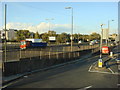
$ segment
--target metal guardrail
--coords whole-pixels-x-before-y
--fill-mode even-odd
[[[13,61],[18,61],[22,58],[30,58],[39,56],[40,57],[48,55],[50,56],[56,54],[64,53],[71,52],[70,49],[72,47],[68,46],[59,47],[55,46],[57,47],[53,47],[41,48],[32,49],[20,50],[22,49],[11,51],[13,50],[9,50],[8,49],[7,54],[6,58],[7,56],[7,61],[10,61],[8,62]],[[92,46],[88,45],[83,45],[79,47],[78,46],[74,46],[73,48],[73,52],[86,50],[91,49],[93,49],[94,53],[95,51],[100,46],[98,45],[97,44]],[[3,58],[4,60],[4,50],[2,53]]]

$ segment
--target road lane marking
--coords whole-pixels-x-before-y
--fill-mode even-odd
[[[113,70],[111,68],[107,68],[112,72],[110,73],[114,74]]]
[[[79,89],[76,90],[86,90],[92,87],[93,86],[89,86]]]
[[[87,87],[83,88],[86,89],[93,87],[91,86],[89,86]]]
[[[10,83],[1,87],[0,88],[1,89],[5,88],[9,86],[18,82],[19,81],[15,81],[15,82]]]
[[[91,65],[88,71],[90,71],[92,67],[92,65]]]
[[[97,62],[96,60],[90,67],[88,71],[88,72],[92,70],[90,69],[94,66],[92,65],[97,63]]]
[[[95,71],[88,71],[91,72],[100,73],[107,74],[118,75],[120,75],[119,73],[113,73],[107,72]]]
[[[117,84],[117,86],[120,86],[120,84]]]

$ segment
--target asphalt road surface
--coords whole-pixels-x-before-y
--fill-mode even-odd
[[[7,87],[8,88],[81,88],[79,89],[87,87],[92,88],[118,88],[117,83],[118,85],[118,75],[105,73],[93,72],[88,72],[89,69],[91,65],[99,59],[99,55],[95,56],[91,56],[90,58],[74,63],[63,66],[49,70],[36,73],[26,76],[24,78],[17,80],[17,82]]]

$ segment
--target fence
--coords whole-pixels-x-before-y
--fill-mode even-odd
[[[17,74],[21,73],[28,72],[39,69],[41,69],[55,65],[62,63],[68,62],[73,60],[81,58],[81,57],[91,53],[94,53],[98,51],[99,50],[98,47],[99,45],[90,46],[86,45],[87,46],[82,46],[79,48],[78,46],[74,46],[73,48],[73,52],[70,52],[70,47],[50,47],[46,48],[34,49],[22,50],[13,52],[9,52],[9,55],[12,55],[10,56],[9,57],[11,58],[15,57],[16,55],[17,61],[16,58],[13,62],[13,60],[9,60],[5,62],[4,63],[4,76],[8,76]],[[8,56],[7,58],[8,59]],[[12,56],[13,55],[13,57]]]
[[[16,61],[18,61],[22,58],[28,58],[32,59],[30,58],[39,56],[41,58],[47,55],[50,57],[52,56],[50,55],[62,53],[71,52],[70,49],[71,51],[71,47],[69,46],[61,46],[57,47],[59,46],[55,46],[53,47],[39,48],[30,49],[22,50],[18,49],[20,50],[15,50],[7,51],[6,57],[6,61],[4,59],[5,55],[4,57],[4,52],[2,53],[3,57],[3,61],[7,62]],[[73,52],[76,51],[81,51],[91,49],[95,50],[94,51],[98,49],[94,49],[99,47],[99,45],[97,44],[95,45],[91,45],[93,46],[88,45],[74,46],[73,47]]]

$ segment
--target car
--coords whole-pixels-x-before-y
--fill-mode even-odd
[[[67,42],[65,43],[68,45],[71,43]]]
[[[78,41],[78,44],[81,44],[82,42],[83,41]]]

